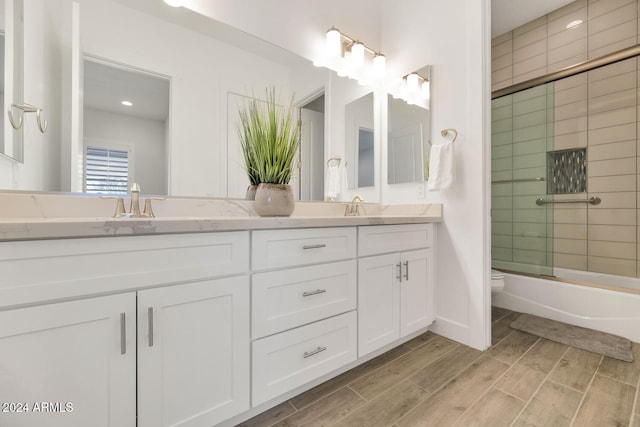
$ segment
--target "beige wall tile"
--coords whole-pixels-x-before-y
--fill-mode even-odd
[[[588,90],[589,98],[593,98],[598,97],[616,92],[619,92],[631,89],[635,89],[637,85],[637,71],[633,69],[633,71],[626,73],[609,76],[608,78],[590,81]]]
[[[503,97],[492,99],[491,103],[491,107],[492,109],[506,106],[514,104],[513,103],[513,97],[511,96],[503,96]]]
[[[598,33],[602,33],[616,29],[620,29],[618,41],[629,36],[628,35],[622,36],[622,33],[627,30],[622,28],[630,23],[635,25],[637,23],[633,22],[637,17],[637,2],[631,2],[623,6],[613,9],[606,13],[595,16],[589,13],[588,29],[588,33],[590,36]],[[634,35],[637,30],[637,26],[632,29]]]
[[[590,257],[599,257],[614,258],[630,260],[636,260],[636,243],[618,242],[588,241],[588,253]]]
[[[548,14],[548,21],[556,20],[576,10],[586,7],[588,3],[587,0],[577,0],[570,3],[560,8],[553,11]]]
[[[624,6],[632,3],[636,3],[637,0],[600,0],[589,2],[588,9],[588,13],[589,19],[592,19],[610,12]]]
[[[492,146],[497,146],[506,144],[510,144],[512,140],[512,131],[508,130],[510,131],[505,131],[493,134],[492,135]]]
[[[528,99],[514,102],[512,106],[513,110],[513,115],[516,116],[527,113],[537,111],[544,111],[546,114],[547,104],[547,99],[546,95],[532,97]]]
[[[493,260],[508,261],[513,261],[513,256],[512,249],[510,248],[492,248],[492,255],[491,255]]]
[[[503,43],[492,46],[491,53],[492,60],[493,59],[494,59],[507,54],[511,54],[513,50],[513,44],[512,40],[508,40],[504,42]]]
[[[588,101],[585,99],[576,102],[555,107],[554,112],[554,119],[557,121],[563,120],[580,116],[586,116],[588,109]]]
[[[595,177],[588,178],[587,188],[588,188],[590,194],[594,194],[602,192],[627,192],[636,191],[636,175],[621,175],[619,176]]]
[[[546,124],[547,120],[546,119],[546,110],[539,110],[541,111],[536,111],[519,115],[513,117],[513,123],[514,129],[520,129],[542,124]]]
[[[513,37],[512,32],[513,31],[509,31],[501,35],[494,37],[491,42],[491,46],[492,48],[501,44],[508,41],[512,40]]]
[[[511,235],[493,235],[492,233],[491,242],[492,247],[497,248],[512,248],[513,246],[513,239]]]
[[[565,29],[555,34],[549,36],[546,47],[550,53],[551,52],[562,49],[568,54],[576,55],[582,53],[587,54],[587,34],[586,25],[581,25],[571,29]]]
[[[546,74],[546,66],[541,68],[532,70],[526,73],[517,75],[514,72],[513,83],[514,84],[520,83],[534,78],[536,78],[542,76]]]
[[[567,208],[561,208],[562,205],[557,205],[553,210],[553,220],[556,225],[561,224],[587,224],[587,210],[586,206],[570,207],[566,204]],[[554,234],[555,237],[559,237],[556,232]]]
[[[547,128],[545,124],[538,125],[519,129],[513,129],[513,139],[514,143],[526,141],[535,140],[542,138],[546,138],[547,134]]]
[[[572,118],[571,119],[556,121],[553,126],[554,128],[554,135],[562,135],[572,133],[582,132],[587,130],[587,116]]]
[[[505,88],[513,85],[512,79],[508,79],[502,81],[496,82],[492,82],[491,89],[492,92],[494,92]]]
[[[578,255],[558,253],[554,253],[553,262],[555,267],[571,269],[584,271],[587,270],[587,257],[582,255]]]
[[[513,95],[513,102],[516,103],[522,102],[537,97],[546,95],[547,91],[546,87],[542,86],[538,86],[523,91],[514,93]]]
[[[603,79],[608,79],[620,75],[637,71],[637,58],[632,58],[626,60],[595,69],[590,71],[586,74],[590,83]]]
[[[637,200],[636,192],[616,192],[614,193],[601,193],[598,195],[602,200],[601,204],[597,205],[589,205],[588,210],[611,209],[636,209],[636,198]]]
[[[511,119],[513,114],[512,109],[512,105],[509,104],[507,105],[497,107],[492,105],[491,117],[493,123],[499,120]]]
[[[581,239],[564,239],[554,238],[553,244],[554,249],[554,253],[570,254],[577,255],[587,255],[587,240]]]
[[[612,258],[593,257],[589,255],[588,260],[588,269],[589,271],[602,273],[629,276],[636,276],[636,260],[628,260]]]
[[[529,237],[513,236],[513,248],[516,249],[545,252],[547,245],[547,239],[543,237]]]
[[[555,224],[553,231],[553,238],[567,239],[582,240],[587,238],[587,234],[588,226],[585,224],[580,225],[578,224]]]
[[[552,73],[577,64],[584,62],[588,60],[588,55],[586,52],[572,57],[565,57],[561,58],[558,62],[553,62],[548,58],[547,73]]]
[[[590,148],[593,145],[627,141],[636,139],[636,126],[635,122],[631,122],[620,125],[601,128],[602,129],[593,129],[589,131],[588,139]]]
[[[520,38],[524,37],[528,33],[534,31],[539,31],[541,27],[545,29],[545,36],[546,32],[547,16],[543,16],[538,18],[523,25],[513,30],[513,38]]]
[[[545,69],[547,64],[546,59],[546,54],[542,53],[535,56],[527,56],[527,59],[519,62],[514,62],[513,66],[513,70],[514,78],[519,76],[526,75],[535,70]],[[513,55],[516,56],[515,50]]]
[[[493,147],[491,151],[491,155],[492,159],[496,159],[503,158],[512,157],[513,153],[513,146],[511,145],[506,145],[502,146],[499,146]]]
[[[497,120],[492,123],[492,133],[496,134],[512,130],[512,119],[510,118],[505,118],[507,119]]]
[[[547,47],[547,40],[548,39],[544,38],[539,40],[525,46],[521,48],[517,48],[513,50],[513,62],[516,63],[522,62],[532,57],[537,56],[542,56],[546,55]]]
[[[633,174],[636,174],[636,164],[637,162],[635,157],[630,157],[630,158],[596,161],[589,161],[587,167],[587,172],[589,177],[604,176],[609,176]]]
[[[591,114],[589,118],[589,129],[607,128],[618,125],[623,124],[635,123],[636,119],[636,107],[634,106],[596,114]]]
[[[626,141],[616,142],[598,145],[592,145],[590,144],[587,150],[587,157],[589,161],[604,160],[608,159],[623,158],[636,155],[636,143],[635,139]],[[599,131],[595,131],[592,133],[602,133]],[[635,125],[632,130],[635,134]],[[591,139],[596,139],[595,136]]]
[[[630,47],[636,44],[637,36],[632,36],[628,38],[611,44],[608,44],[598,48],[594,48],[591,40],[588,41],[590,47],[589,52],[589,59],[595,59],[613,52]]]
[[[513,143],[513,155],[521,155],[537,153],[542,153],[546,152],[547,141],[546,138],[539,138],[541,139],[530,140],[525,142],[517,143]]]
[[[636,226],[636,209],[588,209],[588,223],[595,225],[622,225],[626,226],[631,225]]]
[[[524,168],[514,170],[514,179],[520,179],[544,177],[546,176],[546,165],[543,166]]]
[[[587,137],[588,133],[586,131],[582,132],[572,133],[562,135],[558,135],[554,137],[554,149],[559,150],[575,148],[583,147],[587,147]]]
[[[636,226],[624,226],[602,225],[589,225],[587,228],[589,240],[610,241],[619,242],[636,242]]]
[[[548,221],[548,216],[546,210],[540,209],[513,209],[513,221],[523,223],[531,223],[546,224]]]
[[[512,66],[508,66],[492,72],[492,82],[503,82],[512,79],[513,75],[513,71]]]
[[[513,60],[513,56],[512,52],[507,54],[503,55],[494,59],[492,59],[492,71],[496,71],[503,68],[512,66]]]
[[[569,104],[582,100],[587,100],[588,96],[587,90],[588,86],[587,84],[582,84],[563,90],[559,90],[557,85],[555,86],[554,95],[554,105],[557,107],[562,105]]]
[[[589,113],[594,114],[618,109],[628,107],[635,107],[637,103],[637,90],[634,88],[620,92],[612,93],[598,97],[589,98],[588,103]]]
[[[586,72],[581,74],[575,75],[555,82],[553,83],[555,92],[559,92],[571,88],[582,85],[586,85],[588,82],[588,77]]]

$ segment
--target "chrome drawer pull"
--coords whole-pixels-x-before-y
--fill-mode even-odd
[[[303,297],[306,297],[315,295],[327,292],[326,289],[318,289],[314,291],[303,292]]]
[[[120,338],[121,355],[127,354],[126,353],[126,314],[127,313],[124,312],[120,313],[120,329],[121,339]]]
[[[317,347],[316,349],[310,352],[305,352],[303,356],[303,358],[307,358],[327,350],[327,347]]]
[[[398,279],[401,284],[402,280],[402,265],[403,264],[399,263],[395,266],[398,268],[398,276],[397,274],[396,279]]]
[[[153,347],[154,343],[154,324],[153,307],[149,307],[148,310],[148,345],[149,347]]]
[[[404,264],[405,266],[405,275],[404,277],[408,282],[409,278],[409,262],[407,261],[406,260]]]
[[[304,245],[303,248],[304,250],[313,249],[323,248],[327,246],[326,244],[316,244],[312,245]]]

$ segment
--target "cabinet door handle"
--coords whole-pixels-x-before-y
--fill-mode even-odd
[[[409,278],[409,262],[407,261],[404,262],[405,268],[405,273],[404,277],[408,282]]]
[[[323,248],[327,246],[326,244],[316,244],[312,245],[305,245],[303,246],[303,250],[314,249]]]
[[[149,347],[153,347],[154,343],[154,324],[153,307],[149,307],[148,310],[148,345]]]
[[[306,297],[323,293],[327,292],[326,289],[318,289],[314,291],[308,291],[303,293],[303,297]]]
[[[303,355],[303,358],[307,358],[327,350],[327,347],[318,347],[314,350],[309,352],[305,352]]]
[[[120,345],[121,355],[127,354],[126,353],[126,314],[127,313],[124,312],[120,313]]]
[[[402,280],[402,264],[400,263],[399,262],[396,266],[398,270],[398,276],[397,274],[396,279],[398,279],[401,284]]]

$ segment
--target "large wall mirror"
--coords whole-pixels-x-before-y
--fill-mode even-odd
[[[0,98],[2,102],[2,120],[0,120],[0,153],[5,156],[21,163],[24,159],[23,128],[14,129],[8,119],[7,110],[12,104],[19,105],[23,104],[23,68],[24,28],[23,24],[24,10],[23,0],[0,0]],[[10,108],[15,117],[16,122],[22,119],[21,110]]]

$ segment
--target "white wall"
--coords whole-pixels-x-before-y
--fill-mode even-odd
[[[131,181],[139,184],[143,193],[148,194],[164,195],[167,191],[168,178],[165,171],[166,159],[166,150],[165,121],[140,118],[94,109],[85,108],[84,113],[84,136],[85,144],[108,147],[133,148],[135,161],[133,165],[134,175]]]
[[[409,72],[431,64],[432,139],[434,143],[444,142],[439,133],[443,128],[456,128],[459,133],[456,148],[457,181],[454,187],[437,193],[427,193],[424,199],[420,199],[415,185],[385,187],[382,196],[384,202],[441,202],[444,208],[444,220],[438,229],[436,326],[433,330],[477,348],[486,348],[490,343],[489,249],[488,244],[489,229],[488,176],[489,125],[486,114],[489,110],[489,73],[488,64],[490,40],[489,0],[452,0],[447,2],[434,0],[382,0],[382,33],[383,49],[389,62],[405,72]]]

